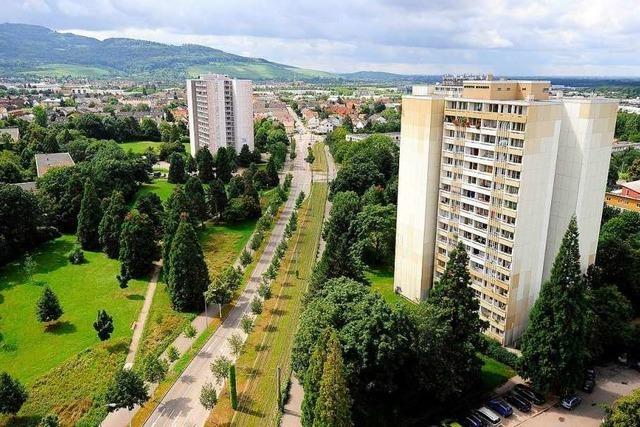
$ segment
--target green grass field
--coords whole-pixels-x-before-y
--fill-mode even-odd
[[[290,374],[290,360],[294,336],[302,304],[302,299],[315,262],[315,256],[320,237],[328,186],[324,183],[315,183],[310,196],[300,209],[298,232],[292,236],[279,273],[272,287],[273,297],[265,302],[263,313],[256,320],[254,330],[248,338],[243,351],[236,363],[237,367],[237,385],[239,396],[239,408],[235,415],[229,404],[228,389],[215,408],[209,421],[217,425],[227,425],[234,416],[232,425],[255,426],[276,425],[279,413],[274,389],[276,368],[281,367],[283,371],[283,386]]]
[[[165,179],[156,178],[152,183],[147,184],[143,184],[140,188],[138,192],[135,196],[136,199],[142,195],[148,193],[156,193],[164,203],[169,198],[177,184],[170,183]],[[132,202],[135,203],[135,200]]]
[[[68,76],[77,77],[91,77],[98,78],[107,76],[111,74],[110,70],[103,68],[86,66],[82,65],[64,64],[46,64],[38,67],[32,70],[22,72],[18,74],[36,75],[42,77],[50,77],[59,78]]]
[[[153,148],[156,153],[159,153],[162,142],[148,141],[135,141],[133,142],[125,142],[120,144],[124,151],[129,151],[140,154],[145,152],[149,147]],[[186,153],[190,153],[190,149],[189,144],[185,143],[184,145]]]
[[[482,382],[486,391],[492,391],[504,383],[510,378],[518,374],[512,368],[484,355],[478,355],[484,363],[482,367],[481,374]]]
[[[312,165],[312,170],[315,172],[323,172],[327,170],[327,164],[326,153],[324,148],[326,144],[320,142],[313,145],[312,149],[314,154],[315,159]]]
[[[19,261],[3,267],[0,271],[0,367],[25,384],[31,396],[19,414],[24,419],[41,416],[54,407],[61,408],[73,407],[78,413],[78,402],[74,396],[82,396],[86,410],[91,403],[94,390],[105,388],[108,381],[120,365],[116,362],[125,357],[127,345],[132,334],[131,326],[142,306],[147,280],[132,280],[124,291],[119,288],[115,277],[119,270],[119,261],[108,259],[103,253],[85,252],[87,263],[80,265],[71,265],[67,259],[67,254],[75,245],[75,236],[65,235],[42,246],[31,255],[38,265],[31,284],[28,280]],[[48,331],[35,318],[35,305],[42,291],[43,282],[47,283],[57,294],[64,312],[57,324]],[[92,325],[99,309],[105,309],[114,319],[115,331],[106,346],[101,344]],[[73,384],[74,390],[56,389],[59,385],[68,381]],[[73,362],[77,357],[82,357],[82,362]],[[97,365],[101,371],[99,375],[95,374]],[[72,365],[74,372],[67,372]],[[0,419],[0,425],[8,421]],[[60,372],[62,366],[69,368]]]

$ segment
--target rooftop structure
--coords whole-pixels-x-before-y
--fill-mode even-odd
[[[35,156],[37,175],[39,177],[43,176],[46,172],[53,168],[62,167],[74,166],[75,164],[69,153],[59,153],[37,154]]]

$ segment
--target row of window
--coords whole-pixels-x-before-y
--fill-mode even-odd
[[[480,112],[490,112],[506,114],[511,114],[524,115],[527,111],[527,106],[510,104],[481,102],[465,101],[455,101],[447,101],[446,106],[447,109],[453,109]]]

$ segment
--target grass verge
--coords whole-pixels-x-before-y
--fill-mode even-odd
[[[237,412],[230,407],[228,388],[225,388],[206,425],[230,425],[232,422],[237,425],[275,425],[279,417],[276,393],[274,393],[276,370],[279,366],[282,370],[282,386],[284,387],[290,375],[290,360],[292,347],[304,293],[314,265],[322,227],[327,188],[326,183],[315,183],[310,196],[304,203],[299,214],[300,220],[298,230],[293,236],[286,253],[278,276],[272,287],[273,297],[265,302],[263,313],[256,318],[254,330],[247,339],[242,353],[236,362],[237,370],[237,387],[239,391],[239,408]]]
[[[313,145],[312,149],[314,154],[315,160],[312,165],[312,170],[315,172],[326,172],[328,169],[325,148],[325,144],[322,142],[318,142]]]

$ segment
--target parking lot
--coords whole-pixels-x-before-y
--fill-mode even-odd
[[[640,387],[640,374],[635,370],[614,365],[597,368],[597,384],[592,394],[580,392],[579,394],[583,399],[581,405],[570,411],[560,407],[557,400],[550,401],[541,407],[534,407],[528,415],[514,409],[514,414],[508,418],[503,419],[503,426],[508,427],[518,426],[529,427],[553,427],[557,426],[568,427],[591,427],[600,426],[605,412],[600,405],[612,403],[619,397],[630,393]],[[500,387],[500,392],[506,392],[514,383]]]

